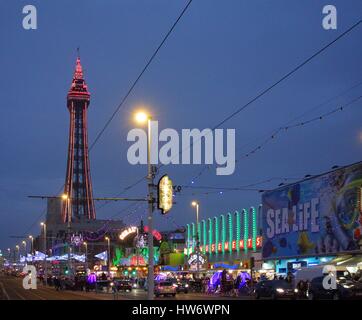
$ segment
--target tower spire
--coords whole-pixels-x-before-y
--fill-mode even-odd
[[[83,79],[83,71],[81,63],[79,54],[78,54],[76,62],[75,72],[74,73],[74,77],[72,78],[77,79]]]
[[[69,200],[69,205],[64,205],[62,209],[62,217],[64,222],[71,221],[79,221],[83,219],[90,220],[95,219],[96,215],[93,197],[90,170],[90,165],[88,147],[87,116],[87,110],[90,103],[90,94],[88,91],[87,86],[83,77],[83,70],[78,53],[72,84],[67,97],[67,105],[70,115],[70,122],[69,141],[66,177],[64,192],[67,196]]]

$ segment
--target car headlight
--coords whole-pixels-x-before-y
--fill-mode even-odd
[[[355,285],[351,285],[343,284],[343,287],[347,289],[349,289],[353,287]]]
[[[190,286],[187,284],[185,284],[186,289],[188,287]]]
[[[173,287],[178,287],[178,285],[177,284],[173,284]]]
[[[294,290],[295,293],[298,293],[299,290],[296,288]]]
[[[284,293],[284,289],[280,288],[278,288],[275,290],[279,293]]]
[[[110,286],[114,286],[114,283],[112,282],[111,281]]]

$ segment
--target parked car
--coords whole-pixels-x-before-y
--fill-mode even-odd
[[[324,265],[317,265],[319,266],[308,267],[304,267],[300,269],[296,272],[294,280],[296,286],[300,281],[302,281],[307,282],[305,281],[311,282],[313,278],[314,279],[318,277],[321,277],[328,274],[330,270],[329,270],[328,266]],[[336,279],[342,282],[353,279],[352,278],[350,272],[345,268],[347,267],[339,266],[333,266],[333,267],[336,271]]]
[[[176,292],[178,293],[182,292],[186,294],[188,293],[189,289],[189,284],[185,281],[176,281],[178,282],[174,282],[174,286],[176,287]]]
[[[114,279],[113,282],[117,290],[117,291],[121,291],[130,292],[132,291],[132,284],[129,280],[119,279]]]
[[[156,297],[158,297],[161,295],[167,296],[168,295],[175,296],[177,291],[176,292],[176,288],[171,281],[161,281],[155,285],[154,294],[155,292]]]
[[[346,299],[351,299],[355,298],[362,299],[362,283],[355,281],[350,281],[336,282],[336,289],[325,289],[323,282],[326,277],[322,276],[321,277],[317,277],[313,279],[309,284],[308,289],[306,294],[308,299],[312,300],[325,299],[331,299],[335,300]]]
[[[264,280],[266,281],[261,281],[256,285],[254,293],[256,299],[262,298],[270,298],[274,300],[285,298],[292,299],[296,299],[297,294],[299,289],[294,289],[292,284],[284,280]]]

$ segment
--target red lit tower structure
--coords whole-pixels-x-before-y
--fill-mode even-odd
[[[67,96],[67,105],[70,115],[69,141],[66,179],[64,188],[64,192],[68,197],[68,203],[62,206],[62,218],[63,222],[68,222],[68,217],[70,217],[70,221],[92,220],[96,218],[92,189],[92,185],[90,171],[90,165],[88,149],[87,116],[87,110],[90,103],[90,94],[83,76],[83,72],[79,56],[78,56],[71,86]]]

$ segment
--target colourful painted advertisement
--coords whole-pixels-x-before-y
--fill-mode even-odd
[[[348,252],[362,249],[362,216],[361,199],[362,177],[362,162],[338,169],[328,173],[310,178],[297,183],[263,193],[262,201],[263,247],[262,253],[263,258],[270,258],[322,255],[329,255],[341,252]]]

